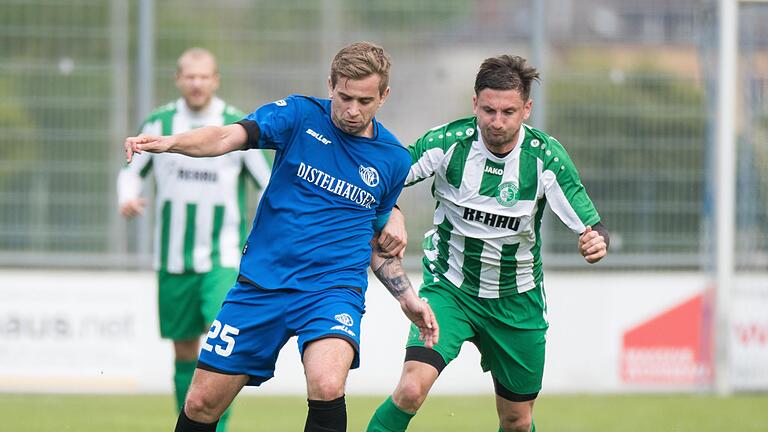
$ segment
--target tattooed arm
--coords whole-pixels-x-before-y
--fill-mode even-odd
[[[439,334],[439,327],[432,311],[427,302],[418,297],[409,280],[402,266],[402,260],[398,257],[383,257],[375,238],[372,245],[374,249],[371,258],[371,268],[376,276],[400,304],[401,308],[407,317],[418,327],[420,334],[420,340],[424,341],[428,349],[438,342]]]

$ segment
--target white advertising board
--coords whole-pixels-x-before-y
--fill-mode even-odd
[[[171,392],[172,344],[159,338],[157,326],[156,281],[152,272],[73,272],[38,270],[1,270],[0,275],[0,392],[83,392],[96,393]],[[543,392],[549,393],[568,392],[681,391],[706,389],[711,381],[708,287],[708,276],[698,273],[610,273],[593,271],[578,273],[546,273],[549,328]],[[400,374],[408,325],[396,302],[378,282],[372,279],[367,296],[367,311],[362,325],[361,368],[350,373],[347,391],[353,394],[381,394],[391,392]],[[733,302],[732,381],[737,390],[768,390],[768,313],[768,296],[764,277],[755,277],[739,283],[738,296]],[[465,344],[460,357],[446,368],[432,393],[491,393],[491,376],[480,371],[480,355],[472,344]],[[295,339],[290,340],[279,356],[275,378],[250,392],[266,394],[304,394],[305,383]],[[418,282],[421,275],[413,273],[411,279]]]

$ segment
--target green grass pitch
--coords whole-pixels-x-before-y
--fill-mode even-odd
[[[756,395],[743,395],[725,398],[699,395],[553,395],[540,397],[536,404],[535,417],[538,431],[569,432],[645,432],[768,431],[768,394]],[[175,420],[172,397],[168,395],[104,396],[36,395],[0,394],[0,430],[17,432],[70,431],[77,432],[172,431]],[[485,431],[494,432],[498,430],[493,398],[489,396],[432,396],[412,422],[409,431],[417,432],[438,431]],[[229,432],[302,431],[306,406],[304,397],[245,396],[238,397],[230,424]],[[348,395],[349,431],[363,431],[370,415],[383,397]]]

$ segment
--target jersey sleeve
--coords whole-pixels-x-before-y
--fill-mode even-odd
[[[409,174],[409,158],[405,155],[403,155],[397,171],[393,176],[393,182],[390,186],[389,190],[386,194],[382,196],[382,200],[376,211],[376,217],[382,216],[391,212],[405,184],[406,179]]]
[[[117,186],[118,204],[121,205],[127,201],[135,199],[139,197],[141,193],[144,178],[151,172],[153,159],[151,153],[148,152],[138,153],[134,153],[130,164],[128,164],[119,172],[117,180]],[[162,122],[159,120],[145,122],[140,131],[142,134],[159,135],[162,133]]]
[[[297,106],[299,102],[296,97],[291,96],[262,106],[252,113],[246,116],[244,120],[254,121],[258,124],[259,130],[258,148],[269,149],[282,150],[290,141],[295,128],[299,121],[298,115],[300,111]]]
[[[579,177],[578,171],[564,148],[557,140],[550,138],[548,142],[548,150],[544,155],[542,178],[546,196],[551,208],[562,222],[575,233],[580,234],[584,231],[587,225],[593,225],[600,221],[600,217]]]
[[[414,143],[407,148],[411,158],[411,164],[409,172],[405,182],[406,187],[412,185],[432,176],[443,160],[448,150],[447,140],[445,134],[445,124],[432,129],[425,134]]]

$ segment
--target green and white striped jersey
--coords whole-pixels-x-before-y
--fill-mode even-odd
[[[582,185],[576,169],[564,148],[557,140],[538,130],[523,124],[516,146],[511,153],[500,159],[487,149],[477,128],[475,116],[434,128],[409,147],[412,163],[406,186],[434,175],[432,191],[437,202],[432,229],[425,236],[424,246],[426,262],[432,270],[465,292],[484,298],[498,298],[542,287],[543,282],[540,229],[543,211],[547,202],[563,223],[576,233],[582,233],[586,226],[600,222],[600,217]]]
[[[196,158],[170,153],[153,154],[147,153],[135,154],[132,162],[119,173],[117,184],[119,204],[140,196],[144,177],[154,169],[156,184],[155,269],[173,273],[205,273],[216,267],[238,267],[242,249],[247,233],[246,180],[249,176],[262,191],[269,180],[271,167],[262,150],[234,151],[214,158]],[[245,114],[215,97],[203,112],[193,112],[181,98],[155,110],[142,125],[141,133],[157,135],[170,135],[209,125],[226,125],[242,119]]]

